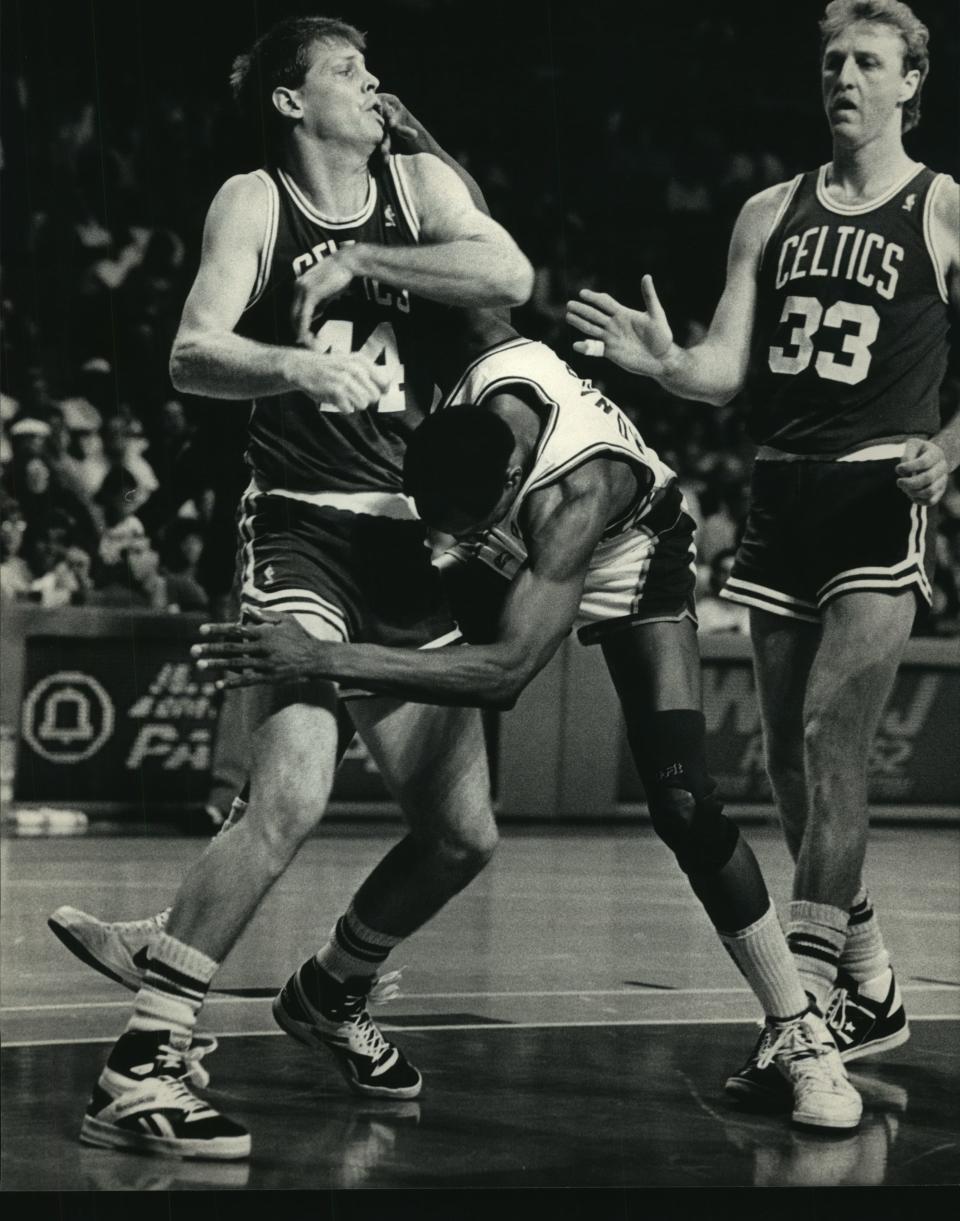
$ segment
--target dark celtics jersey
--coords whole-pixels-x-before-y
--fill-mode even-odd
[[[838,454],[876,440],[932,435],[939,427],[938,391],[946,369],[948,322],[946,283],[932,251],[930,236],[934,195],[946,178],[924,167],[912,171],[879,198],[865,205],[842,205],[826,196],[826,167],[798,176],[792,183],[762,252],[749,381],[751,435],[755,441],[797,454]]]
[[[429,346],[440,342],[436,327],[446,311],[399,288],[358,277],[343,296],[331,302],[313,321],[313,346],[317,352],[339,354],[363,352],[391,374],[391,384],[383,397],[363,410],[346,415],[331,404],[314,401],[299,392],[271,396],[253,401],[247,459],[262,487],[307,492],[401,491],[403,454],[409,435],[429,411],[435,395]],[[358,215],[336,221],[321,215],[285,171],[274,167],[257,171],[269,193],[268,221],[258,277],[252,298],[236,329],[241,335],[270,344],[292,345],[296,339],[290,315],[295,278],[340,247],[357,242],[407,246],[419,242],[420,226],[400,157],[376,158],[370,174],[368,196]]]

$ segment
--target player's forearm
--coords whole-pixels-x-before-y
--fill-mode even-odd
[[[297,388],[297,365],[306,353],[305,349],[260,343],[230,332],[205,332],[178,335],[171,354],[170,365],[171,380],[177,390],[210,398],[236,400],[276,395]]]
[[[519,306],[529,298],[533,285],[533,270],[526,258],[515,246],[479,238],[417,247],[393,247],[362,243],[349,248],[349,258],[355,274],[407,289],[412,293],[445,304],[464,306]]]
[[[674,343],[664,358],[662,372],[655,378],[663,388],[682,398],[718,405],[726,404],[742,389],[746,376],[746,365],[720,343],[712,343],[708,339],[693,347],[685,350]]]
[[[345,684],[419,703],[494,708],[511,707],[528,679],[520,658],[503,645],[477,646],[466,645],[434,650],[417,650],[368,645],[334,645],[317,641],[315,661],[308,663],[311,677],[335,679]]]

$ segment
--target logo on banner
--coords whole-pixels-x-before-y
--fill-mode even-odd
[[[22,718],[24,738],[38,755],[53,763],[72,764],[89,759],[106,743],[114,729],[115,717],[113,702],[105,689],[95,678],[82,672],[60,671],[37,682],[26,697]]]

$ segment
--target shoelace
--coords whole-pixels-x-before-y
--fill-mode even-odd
[[[162,932],[166,925],[170,912],[169,908],[153,916],[138,920],[117,922],[110,927],[123,934],[139,936],[151,936],[158,932]]]
[[[823,1056],[824,1050],[803,1021],[795,1021],[781,1027],[773,1035],[774,1028],[768,1028],[766,1041],[758,1056],[758,1068],[767,1068],[779,1053],[793,1060]]]
[[[200,1062],[204,1056],[214,1051],[218,1045],[216,1038],[208,1035],[195,1035],[187,1049],[176,1048],[169,1044],[160,1045],[158,1056],[158,1062],[161,1067],[176,1070],[172,1075],[162,1074],[166,1079],[186,1081],[196,1088],[204,1089],[209,1083],[210,1075]]]
[[[187,1081],[201,1088],[209,1082],[209,1076],[199,1064],[200,1058],[216,1047],[216,1040],[211,1036],[201,1036],[186,1050],[162,1043],[158,1049],[157,1062],[159,1068],[173,1070],[169,1073],[161,1072],[158,1077],[171,1101],[188,1115],[210,1110],[209,1104],[195,1096],[188,1087]]]
[[[353,1027],[353,1042],[357,1051],[368,1056],[376,1062],[392,1049],[370,1017],[365,1007],[361,1007],[357,1013],[348,1019]],[[381,1005],[396,999],[400,994],[399,982],[402,975],[402,968],[376,977],[365,997],[356,998],[357,1004]]]
[[[846,1021],[847,990],[842,988],[835,988],[831,994],[824,1016],[825,1023],[832,1029],[842,1030]]]
[[[758,1068],[766,1068],[779,1055],[790,1062],[791,1070],[798,1079],[828,1070],[832,1080],[840,1080],[833,1068],[830,1054],[832,1049],[819,1041],[804,1021],[798,1020],[781,1028],[774,1037],[768,1031],[768,1042],[758,1055]]]

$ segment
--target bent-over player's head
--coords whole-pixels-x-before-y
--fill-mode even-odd
[[[377,144],[382,137],[384,123],[373,105],[378,80],[367,72],[363,58],[366,45],[364,34],[343,20],[324,17],[289,17],[274,25],[256,41],[249,51],[235,58],[230,79],[233,95],[244,118],[259,129],[269,153],[275,154],[293,128],[304,121],[321,134],[348,135]],[[322,131],[325,122],[330,133]]]
[[[902,133],[912,129],[919,121],[921,91],[929,69],[929,30],[901,0],[831,0],[820,23],[823,102],[835,133],[869,136],[890,108],[900,109]],[[845,84],[855,80],[863,97],[850,96],[841,102]]]
[[[430,527],[455,536],[470,534],[490,526],[502,518],[517,495],[522,479],[522,469],[515,457],[516,441],[510,426],[490,409],[472,405],[463,405],[439,411],[425,420],[409,439],[404,462],[404,490],[414,501],[419,515]]]

